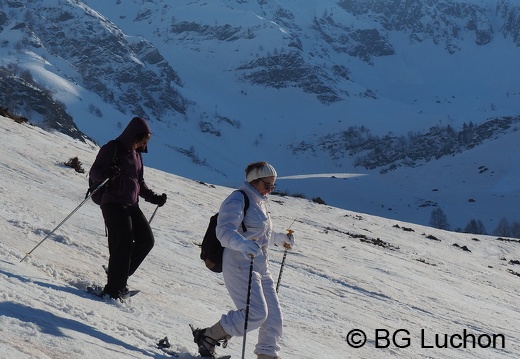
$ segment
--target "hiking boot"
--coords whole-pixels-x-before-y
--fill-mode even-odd
[[[215,346],[220,346],[222,342],[222,347],[225,348],[227,347],[227,343],[231,336],[226,333],[219,322],[218,322],[211,327],[203,329],[195,329],[190,325],[194,339],[194,341],[198,346],[199,353],[202,357],[215,358]]]
[[[127,286],[124,288],[120,290],[112,290],[106,286],[105,287],[102,292],[102,296],[107,295],[111,297],[109,298],[123,300],[127,299],[131,296],[129,290]]]
[[[272,356],[264,354],[258,354],[257,357],[257,359],[281,359],[281,357],[276,356]]]

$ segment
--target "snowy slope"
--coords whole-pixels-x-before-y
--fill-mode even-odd
[[[16,124],[8,119],[0,118],[0,132],[4,145],[0,157],[2,206],[0,210],[0,358],[34,359],[169,358],[153,345],[166,335],[183,354],[180,358],[192,358],[197,352],[187,325],[205,326],[214,323],[222,313],[233,307],[219,275],[208,272],[198,258],[198,246],[209,217],[232,189],[198,182],[146,167],[145,178],[153,189],[167,192],[169,200],[157,213],[152,223],[157,245],[128,284],[143,291],[126,303],[94,299],[84,292],[86,284],[104,282],[102,265],[107,263],[107,249],[100,209],[88,201],[23,263],[19,261],[71,212],[84,198],[86,177],[63,165],[71,157],[78,156],[88,170],[98,149],[59,134],[45,132],[36,127]],[[393,358],[518,358],[520,351],[519,277],[511,272],[520,272],[520,243],[487,236],[474,236],[443,231],[317,204],[297,198],[271,196],[270,209],[275,227],[282,230],[293,222],[298,245],[287,256],[280,289],[285,319],[282,355],[285,359],[344,358],[382,359]],[[366,345],[358,349],[350,348],[346,339],[354,328],[365,331],[368,338]],[[242,338],[233,338],[227,349],[219,349],[237,359],[241,356]],[[274,248],[271,253],[272,275],[278,275],[282,252]],[[469,341],[466,348],[456,348],[463,333],[481,338],[474,347]],[[255,332],[248,336],[246,358],[254,358]],[[395,343],[386,346],[383,332],[397,333]],[[445,342],[445,334],[455,338],[447,348],[436,348]],[[155,207],[143,202],[143,212],[149,216]],[[496,348],[484,348],[494,335]],[[472,252],[461,250],[464,245]]]

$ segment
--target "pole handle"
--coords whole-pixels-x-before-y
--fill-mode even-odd
[[[292,249],[292,248],[288,243],[284,243],[284,245],[283,245],[286,251],[290,249]],[[294,234],[294,230],[290,229],[286,229],[287,233],[288,236],[292,234],[293,232]]]
[[[276,286],[276,293],[278,293],[279,288],[282,276],[284,266],[287,255],[288,250],[292,248],[289,244],[285,243],[284,246],[284,252],[283,257],[281,263],[280,270]],[[296,220],[295,218],[287,230],[287,235],[290,235],[295,232],[291,229],[290,229],[292,225],[295,221]]]

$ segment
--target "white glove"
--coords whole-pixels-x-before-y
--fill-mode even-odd
[[[262,250],[254,240],[247,240],[247,239],[242,242],[241,242],[237,248],[237,250],[241,252],[247,259],[251,259],[251,256],[255,257],[260,255],[262,254]]]
[[[288,233],[284,241],[284,246],[286,249],[290,249],[294,246],[295,240],[295,238],[293,234],[292,233]]]

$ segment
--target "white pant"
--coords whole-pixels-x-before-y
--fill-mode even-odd
[[[247,327],[248,332],[259,328],[258,342],[254,354],[263,354],[278,357],[280,348],[279,343],[282,333],[283,318],[273,279],[269,270],[268,257],[265,250],[263,254],[254,258],[250,303]],[[225,247],[223,258],[223,274],[226,287],[237,309],[222,315],[220,322],[226,333],[232,336],[243,336],[244,332],[245,310],[247,303],[247,294],[249,278],[250,261],[239,252]]]

